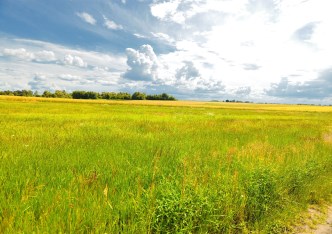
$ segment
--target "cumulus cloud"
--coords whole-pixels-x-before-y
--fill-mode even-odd
[[[8,48],[4,49],[2,53],[3,53],[4,56],[13,57],[15,57],[19,59],[30,61],[35,58],[34,54],[28,51],[24,48],[14,49],[6,49]]]
[[[141,89],[148,88],[151,90],[167,90],[171,93],[177,93],[183,95],[190,95],[197,96],[198,93],[201,97],[209,96],[214,94],[217,95],[224,91],[225,87],[221,80],[215,79],[211,76],[203,77],[200,72],[198,67],[191,61],[186,61],[179,60],[177,63],[177,58],[173,56],[166,56],[162,55],[158,56],[154,53],[153,48],[149,45],[143,45],[137,50],[131,49],[127,49],[127,65],[130,67],[123,76],[123,77],[136,82],[132,84],[136,87],[140,85]],[[200,65],[204,67],[204,64]]]
[[[10,39],[0,38],[0,45],[4,46],[0,50],[0,83],[6,82],[0,88],[12,90],[21,89],[31,89],[31,87],[40,91],[56,89],[66,89],[69,91],[81,89],[84,90],[109,91],[117,89],[120,77],[127,70],[126,60],[125,56],[119,54],[115,55],[109,52],[106,53],[74,49],[60,45],[39,41],[23,39]],[[34,54],[30,56],[23,60],[16,57],[22,51],[26,54]],[[3,53],[4,48],[16,49],[19,48],[25,48],[24,50],[12,51],[7,52],[10,56]],[[66,61],[68,65],[65,62],[66,55],[69,55]],[[76,56],[82,59],[75,59]],[[112,87],[108,87],[113,83]],[[56,60],[52,61],[55,57]]]
[[[104,15],[104,26],[109,29],[114,30],[122,30],[123,28],[123,26],[115,23],[114,21],[110,20],[106,17]]]
[[[10,90],[11,88],[10,84],[7,82],[0,82],[0,90]]]
[[[195,83],[194,82],[195,92],[199,92],[204,93],[215,95],[217,96],[225,91],[226,86],[221,82],[223,81],[212,79],[213,78],[206,79],[200,78],[202,79],[197,79]]]
[[[299,40],[302,41],[310,41],[311,38],[314,33],[314,31],[318,24],[317,22],[312,22],[305,24],[305,25],[298,29],[294,32],[294,37]]]
[[[247,3],[247,10],[252,13],[259,13],[264,12],[268,13],[270,20],[276,20],[280,13],[280,0],[249,0]]]
[[[227,86],[226,90],[235,96],[252,95],[261,97],[266,94],[265,90],[274,81],[282,77],[288,77],[292,74],[301,72],[301,77],[292,78],[292,81],[300,81],[308,86],[313,73],[330,65],[327,61],[331,61],[331,34],[327,32],[331,26],[331,15],[327,4],[324,0],[310,1],[297,0],[291,1],[269,0],[243,0],[233,1],[211,0],[154,0],[150,5],[151,13],[162,25],[166,25],[161,32],[175,39],[177,54],[183,58],[175,61],[179,64],[185,59],[193,62],[200,76],[192,77],[189,83],[185,77],[186,71],[195,73],[195,70],[191,70],[189,64],[185,64],[181,67],[177,67],[174,76],[178,76],[177,80],[185,84],[192,83],[191,87],[195,87],[196,82],[209,80],[210,76],[216,80],[221,76],[223,84]],[[156,33],[152,35],[161,42],[170,43]],[[297,84],[289,81],[288,89]],[[205,66],[205,64],[213,63],[209,66]],[[304,92],[303,86],[300,93]]]
[[[294,0],[290,1],[276,0],[138,0],[138,6],[142,11],[137,15],[137,8],[124,6],[131,1],[119,0],[103,0],[110,9],[76,10],[72,15],[75,21],[86,26],[99,25],[84,31],[77,29],[86,40],[71,41],[70,38],[63,38],[67,45],[76,45],[81,48],[90,48],[86,51],[39,41],[0,37],[0,76],[7,78],[9,84],[26,86],[36,72],[47,74],[47,78],[55,78],[59,85],[72,83],[73,88],[82,81],[89,88],[99,89],[116,81],[124,89],[128,87],[144,87],[153,90],[182,90],[185,98],[194,97],[196,93],[206,93],[219,95],[221,91],[232,97],[245,96],[258,97],[265,101],[273,100],[288,101],[287,95],[295,98],[307,95],[322,97],[328,95],[324,88],[329,86],[329,80],[322,78],[322,74],[313,80],[317,72],[331,65],[332,46],[331,41],[332,16],[327,0]],[[128,41],[128,34],[132,34],[129,48],[123,53],[118,53]],[[134,46],[143,41],[154,45],[155,51],[147,45],[140,48]],[[65,19],[58,23],[59,28],[73,25]],[[58,40],[53,34],[42,38]],[[114,37],[114,29],[120,32]],[[4,70],[5,68],[15,69],[15,71]],[[91,51],[91,47],[97,50],[103,52]],[[88,40],[95,40],[89,45]],[[117,51],[115,56],[111,51]],[[86,80],[92,77],[96,80]],[[280,77],[288,77],[283,79],[279,81]]]
[[[80,67],[84,68],[87,67],[87,63],[80,57],[75,55],[67,54],[64,58],[63,62],[65,63],[63,64],[74,66]]]
[[[90,25],[95,25],[97,21],[95,19],[93,16],[85,12],[77,12],[76,15],[80,18],[87,23],[92,24]]]
[[[189,61],[185,61],[184,64],[184,66],[177,70],[176,77],[179,80],[192,80],[196,79],[200,77],[200,74],[198,70],[194,65],[193,62]]]
[[[180,24],[184,23],[184,22],[186,18],[184,14],[184,12],[178,10],[179,6],[180,6],[181,2],[180,0],[172,0],[168,1],[158,2],[151,5],[151,11],[152,15],[163,21],[172,21]]]
[[[167,43],[172,44],[176,41],[175,40],[167,34],[159,32],[157,33],[152,33],[154,32],[150,33],[156,38],[162,41]]]
[[[160,19],[164,19],[175,13],[180,3],[180,1],[175,0],[174,2],[173,0],[171,1],[157,2],[156,4],[156,2],[150,6],[152,15]]]
[[[175,75],[176,79],[176,81],[175,85],[185,89],[186,90],[193,90],[197,92],[216,92],[216,93],[224,91],[225,87],[222,83],[222,82],[215,79],[209,78],[211,79],[203,78],[201,75],[199,71],[191,61],[184,61],[184,65],[180,68],[177,71]]]
[[[239,87],[239,88],[235,90],[234,94],[239,97],[245,97],[250,95],[251,91],[251,87],[247,86],[243,87]]]
[[[158,70],[159,66],[160,66],[156,55],[153,49],[150,45],[143,45],[138,49],[140,50],[131,49],[133,48],[128,48],[126,49],[127,61],[127,65],[130,67],[124,75],[125,78],[132,80],[143,80],[148,81],[157,80],[158,78]]]
[[[57,60],[55,55],[53,51],[44,50],[35,52],[31,52],[25,49],[26,48],[11,49],[7,49],[7,48],[3,50],[2,55],[4,56],[16,58],[21,60],[39,62],[53,62]]]
[[[318,99],[331,98],[332,96],[331,89],[332,91],[332,69],[327,69],[319,74],[318,78],[309,81],[292,83],[289,79],[285,77],[281,79],[279,83],[273,83],[269,89],[265,90],[266,94],[270,96],[276,97],[291,98],[299,98],[314,99]]]
[[[99,84],[103,86],[110,86],[115,87],[117,84],[117,82],[112,80],[107,80],[103,79],[101,80],[96,80],[96,83]]]
[[[168,1],[161,0],[157,0],[152,4],[150,6],[151,14],[160,20],[184,25],[187,20],[198,14],[209,12],[220,12],[224,13],[229,14],[241,13],[245,11],[247,0],[228,1],[212,0],[199,0],[201,1],[193,0],[166,0]]]
[[[247,70],[256,70],[260,69],[260,66],[255,64],[243,64],[244,69]]]
[[[52,51],[42,50],[44,51],[40,51],[36,53],[35,54],[35,58],[34,60],[38,62],[52,62],[57,60],[57,59],[54,52]]]
[[[35,74],[35,75],[32,80],[28,82],[29,87],[30,85],[31,90],[35,90],[40,91],[50,90],[55,91],[53,90],[62,89],[55,84],[51,82],[49,78],[45,75],[39,74]]]
[[[143,34],[136,33],[132,34],[137,38],[147,38],[147,36],[141,35]]]
[[[59,79],[66,81],[71,81],[71,82],[80,80],[82,78],[80,77],[75,75],[67,74],[61,74],[59,77]]]

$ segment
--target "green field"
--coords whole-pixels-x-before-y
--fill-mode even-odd
[[[291,232],[291,226],[297,215],[304,211],[309,204],[320,204],[330,198],[332,191],[332,107],[325,107],[221,103],[130,101],[81,101],[77,100],[9,97],[2,96],[0,102],[0,233],[206,233],[276,233]]]

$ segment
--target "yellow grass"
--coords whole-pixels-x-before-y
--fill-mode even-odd
[[[104,104],[108,104],[115,105],[113,104],[135,105],[158,106],[190,107],[206,108],[219,109],[219,108],[226,109],[254,110],[259,110],[266,111],[270,110],[277,111],[289,111],[312,112],[332,112],[332,106],[301,105],[281,104],[267,104],[245,103],[235,103],[217,102],[195,101],[165,101],[143,100],[91,100],[75,99],[53,98],[31,97],[9,96],[0,96],[0,100],[16,101],[27,102],[45,102],[74,103],[89,103]]]

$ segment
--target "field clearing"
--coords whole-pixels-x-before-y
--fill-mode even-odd
[[[279,233],[290,232],[295,217],[310,204],[319,204],[330,199],[332,192],[332,107],[289,105],[272,105],[177,101],[120,101],[31,98],[0,96],[0,233],[60,233],[189,233]]]
[[[75,99],[53,98],[30,97],[10,96],[0,96],[0,100],[16,101],[25,102],[47,102],[70,103],[88,103],[92,104],[129,105],[152,106],[189,107],[197,107],[217,109],[219,108],[226,109],[257,110],[293,111],[306,112],[332,112],[332,106],[324,106],[302,105],[269,104],[242,103],[209,102],[195,101],[164,101],[146,100],[142,101],[138,100],[93,100]]]

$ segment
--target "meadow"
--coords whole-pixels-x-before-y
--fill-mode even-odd
[[[332,107],[204,102],[166,101],[125,101],[52,99],[0,96],[0,233],[241,233],[291,233],[296,217],[311,204],[321,204],[331,199],[332,189]]]

